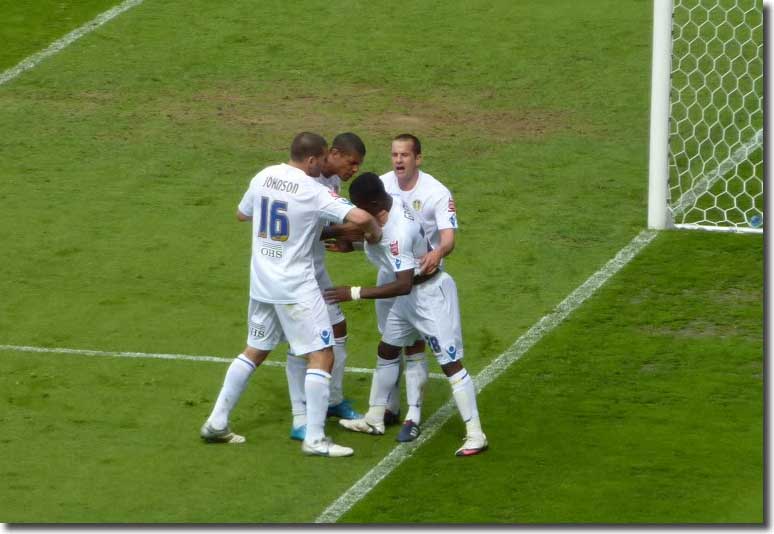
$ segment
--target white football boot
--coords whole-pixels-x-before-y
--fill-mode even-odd
[[[456,451],[456,456],[470,456],[478,454],[482,452],[488,448],[488,443],[485,434],[483,433],[468,434],[461,448]]]
[[[223,429],[218,430],[211,426],[209,422],[205,422],[201,428],[200,435],[203,440],[209,443],[219,443],[240,444],[246,442],[246,437],[231,432],[228,426]]]
[[[305,454],[310,455],[333,457],[344,457],[353,455],[354,450],[351,448],[335,444],[330,437],[324,437],[311,443],[305,440],[303,441],[302,450]]]
[[[353,419],[349,420],[345,419],[340,419],[338,424],[349,430],[364,433],[375,435],[383,435],[385,431],[385,425],[383,421],[375,422],[370,422],[365,418],[358,419]]]

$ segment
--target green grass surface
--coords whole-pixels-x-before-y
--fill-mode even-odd
[[[0,25],[0,41],[3,45],[0,49],[0,71],[13,67],[28,56],[40,51],[62,36],[94,18],[95,16],[116,4],[115,0],[36,0],[32,1],[0,0],[0,14],[2,14],[2,25]]]
[[[342,519],[354,522],[394,522],[397,508],[404,518],[423,522],[592,523],[761,523],[763,519],[763,365],[762,304],[763,241],[760,237],[669,232],[661,235],[566,322],[541,342],[480,395],[482,419],[492,446],[488,453],[464,463],[449,455],[462,424],[454,420],[432,441]],[[460,481],[445,498],[438,494],[449,479]],[[415,495],[434,495],[433,505]]]
[[[0,344],[234,356],[244,346],[250,229],[234,221],[235,207],[252,175],[264,165],[284,160],[292,134],[306,128],[328,136],[351,129],[362,136],[369,150],[363,170],[388,171],[390,138],[409,130],[422,138],[426,169],[453,190],[461,219],[457,247],[447,264],[460,289],[467,367],[476,374],[635,236],[645,222],[651,6],[645,2],[597,1],[593,3],[432,2],[406,6],[400,18],[391,6],[360,3],[221,3],[147,0],[0,89],[0,122],[9,133],[0,144]],[[467,463],[452,457],[464,430],[457,418],[343,519],[363,522],[761,521],[760,381],[753,366],[761,361],[761,255],[760,238],[670,234],[662,237],[573,322],[549,337],[481,396],[481,411],[493,449]],[[203,446],[196,436],[221,384],[225,365],[1,352],[0,415],[6,433],[0,440],[0,520],[8,522],[309,522],[392,449],[393,434],[378,438],[328,431],[356,449],[356,457],[337,462],[304,457],[287,435],[291,423],[283,370],[260,368],[232,419],[250,441],[239,448]],[[345,306],[350,327],[349,366],[372,367],[378,337],[371,303],[359,302]],[[685,299],[702,314],[746,325],[736,359],[730,359],[725,327],[692,326],[706,336],[675,335]],[[726,298],[727,309],[743,308],[739,316],[720,311],[705,290],[687,296],[674,288],[720,280],[737,259],[752,275]],[[375,274],[364,259],[352,253],[328,258],[335,282],[371,284]],[[734,464],[709,462],[723,458],[712,443],[681,454],[707,436],[728,436],[732,410],[740,427]],[[347,394],[363,409],[368,395],[369,379],[353,374],[346,383]],[[427,417],[449,397],[448,384],[436,380],[428,386]],[[608,301],[618,292],[643,298],[639,311],[660,315],[627,321],[626,299]],[[726,481],[732,465],[745,475],[747,493],[718,482],[712,503],[707,481]],[[47,20],[27,10],[30,37]],[[663,310],[656,289],[678,292]],[[750,366],[750,377],[731,373],[732,362]],[[19,48],[32,46],[22,31],[10,36]],[[477,492],[460,503],[460,480]],[[80,23],[62,21],[57,38]],[[682,267],[662,270],[661,263],[676,258]],[[712,402],[698,410],[702,390]]]

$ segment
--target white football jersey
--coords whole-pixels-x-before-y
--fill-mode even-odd
[[[399,197],[408,208],[415,214],[423,229],[433,249],[438,247],[440,243],[439,229],[457,229],[458,223],[455,203],[449,190],[440,182],[432,176],[419,170],[418,180],[414,188],[409,191],[402,190],[398,184],[398,179],[393,170],[380,177],[384,183],[386,191],[394,197]]]
[[[325,259],[325,245],[320,239],[320,233],[325,225],[321,225],[317,237],[313,246],[313,253],[316,272],[316,277],[319,281],[326,278]],[[341,180],[337,174],[330,177],[326,177],[322,175],[314,179],[319,183],[335,193],[340,195],[341,187]]]
[[[253,228],[250,295],[255,300],[274,303],[295,303],[309,298],[320,291],[315,276],[315,269],[312,249],[315,240],[319,238],[321,225],[327,222],[342,223],[347,214],[353,207],[351,203],[318,183],[299,169],[283,163],[265,168],[253,178],[239,205],[239,212],[252,217]]]
[[[386,224],[382,229],[383,233],[381,241],[375,245],[365,242],[364,249],[369,261],[381,270],[386,270],[393,273],[410,269],[418,272],[419,266],[419,259],[427,252],[427,242],[424,236],[424,232],[409,209],[404,205],[399,198],[393,197],[393,202]]]

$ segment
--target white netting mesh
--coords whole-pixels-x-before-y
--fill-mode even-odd
[[[676,224],[739,228],[760,228],[763,222],[763,116],[762,107],[763,85],[763,11],[761,0],[674,0],[672,35],[673,39],[670,124],[669,181],[670,209]]]

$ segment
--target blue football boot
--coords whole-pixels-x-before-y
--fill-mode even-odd
[[[418,438],[421,433],[420,427],[417,424],[410,420],[405,420],[402,425],[399,433],[396,438],[396,441],[401,442],[409,442],[413,441]]]
[[[294,440],[303,441],[306,435],[306,425],[302,425],[297,427],[292,427],[290,434],[290,439]]]
[[[328,417],[337,417],[341,419],[351,420],[356,419],[360,419],[365,416],[356,411],[352,406],[350,400],[344,399],[343,401],[335,405],[328,407],[327,414]]]

